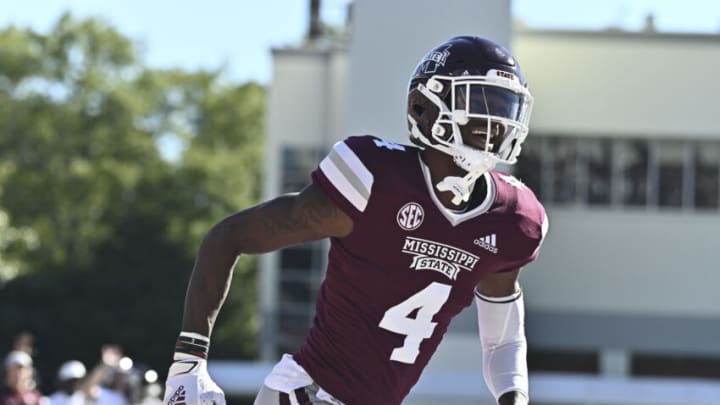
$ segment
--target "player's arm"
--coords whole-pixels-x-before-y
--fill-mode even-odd
[[[480,281],[476,287],[476,304],[478,311],[479,332],[483,351],[483,373],[486,384],[497,400],[499,405],[528,405],[527,344],[524,331],[524,303],[518,281],[521,268],[514,270],[492,274]]]
[[[299,193],[284,195],[262,204],[239,212],[224,219],[211,228],[201,244],[186,293],[182,330],[176,344],[174,362],[169,369],[163,403],[173,403],[208,404],[225,405],[224,392],[213,382],[208,373],[206,363],[213,326],[230,286],[232,269],[238,256],[242,254],[268,252],[291,245],[331,236],[342,237],[350,233],[353,226],[351,219],[331,202],[317,186],[311,184]]]
[[[196,333],[209,337],[216,318],[224,300],[230,285],[232,269],[236,259],[241,254],[270,252],[287,246],[328,237],[342,237],[350,233],[353,225],[351,219],[343,212],[315,185],[310,185],[299,193],[287,194],[251,208],[241,211],[222,220],[209,231],[200,247],[187,291],[182,325],[183,331]]]

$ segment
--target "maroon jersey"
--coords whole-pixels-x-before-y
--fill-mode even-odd
[[[510,175],[494,171],[486,174],[477,181],[485,182],[488,190],[486,199],[467,212],[459,213],[444,208],[434,194],[428,171],[421,161],[418,148],[390,143],[371,136],[350,137],[338,143],[312,174],[313,182],[354,221],[351,235],[331,240],[327,273],[319,292],[314,322],[304,345],[294,354],[294,358],[322,388],[346,404],[399,404],[416,382],[444,335],[452,318],[472,302],[474,287],[486,275],[523,266],[536,258],[547,226],[544,209],[531,191],[522,183]]]

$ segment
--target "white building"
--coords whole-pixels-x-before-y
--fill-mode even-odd
[[[453,35],[469,33],[490,37],[514,50],[536,100],[529,136],[514,173],[534,189],[548,209],[551,227],[539,261],[527,266],[522,278],[527,308],[527,326],[534,393],[539,404],[718,404],[720,380],[676,383],[636,378],[652,376],[720,377],[720,274],[715,253],[720,247],[720,103],[713,97],[720,92],[720,36],[658,33],[649,25],[644,32],[579,32],[512,29],[509,1],[498,0],[457,0],[441,3],[428,0],[358,0],[354,6],[352,26],[347,38],[320,39],[295,47],[273,49],[274,69],[269,98],[265,197],[296,190],[309,182],[309,173],[334,142],[349,135],[369,133],[406,144],[405,99],[408,76],[425,51]],[[322,279],[327,245],[319,242],[290,248],[262,258],[260,303],[263,313],[262,358],[269,362],[301,343],[313,317],[315,293]],[[408,403],[464,403],[477,394],[489,398],[481,382],[480,354],[474,308],[469,308],[454,321],[447,337]]]

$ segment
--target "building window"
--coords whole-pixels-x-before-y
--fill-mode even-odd
[[[530,136],[524,143],[520,154],[518,158],[518,162],[523,162],[517,164],[513,167],[515,176],[534,191],[540,197],[544,191],[541,182],[542,163],[541,152],[543,138],[534,137]]]
[[[282,153],[282,165],[281,190],[283,193],[299,191],[304,187],[309,184],[311,171],[316,167],[325,154],[325,148],[299,147],[285,147]]]
[[[545,145],[545,150],[551,163],[550,165],[551,171],[550,175],[551,179],[552,200],[554,203],[565,204],[576,202],[577,190],[577,143],[575,139],[556,139],[548,139]]]
[[[578,142],[579,150],[579,160],[581,168],[581,172],[584,176],[584,200],[590,205],[607,205],[611,203],[612,154],[612,143],[610,139],[589,139],[585,141]]]
[[[531,371],[575,373],[594,374],[599,374],[599,357],[597,352],[591,351],[546,350],[530,350],[527,355],[528,369]]]
[[[618,153],[621,178],[620,190],[622,204],[629,206],[647,206],[648,186],[649,150],[647,142],[640,140],[618,140],[616,149]]]
[[[656,200],[660,207],[670,207],[679,208],[683,206],[684,186],[685,149],[683,143],[679,142],[657,142],[655,156],[656,154],[658,176],[656,184],[653,184],[653,191],[657,193]]]
[[[278,252],[278,278],[277,287],[278,297],[277,310],[272,321],[276,324],[277,336],[275,343],[275,353],[293,352],[301,345],[311,325],[315,312],[315,301],[320,284],[324,276],[327,241],[316,241],[289,247]],[[318,165],[325,153],[325,149],[308,147],[287,147],[282,151],[281,176],[280,183],[282,193],[299,191],[310,183],[310,174]]]
[[[712,141],[602,138],[534,135],[528,138],[524,145],[517,164],[511,170],[533,190],[544,204],[559,206],[576,205],[644,208],[669,210],[720,209],[720,140]]]
[[[645,377],[652,376],[675,377],[712,378],[720,378],[720,358],[711,356],[668,355],[642,354],[635,354],[632,358],[632,375]]]
[[[701,209],[715,209],[719,208],[720,190],[720,145],[716,143],[706,142],[701,142],[694,146],[693,155],[693,173],[695,182],[694,195],[694,207]]]

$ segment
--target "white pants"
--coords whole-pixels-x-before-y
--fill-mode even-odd
[[[305,370],[288,354],[284,354],[282,358],[273,368],[270,374],[265,378],[264,385],[258,394],[253,405],[345,405],[333,397],[316,384]]]
[[[317,395],[319,388],[316,383],[308,386],[298,388],[289,393],[281,392],[270,388],[264,385],[258,394],[253,405],[334,405],[339,402],[330,402],[318,398]]]

